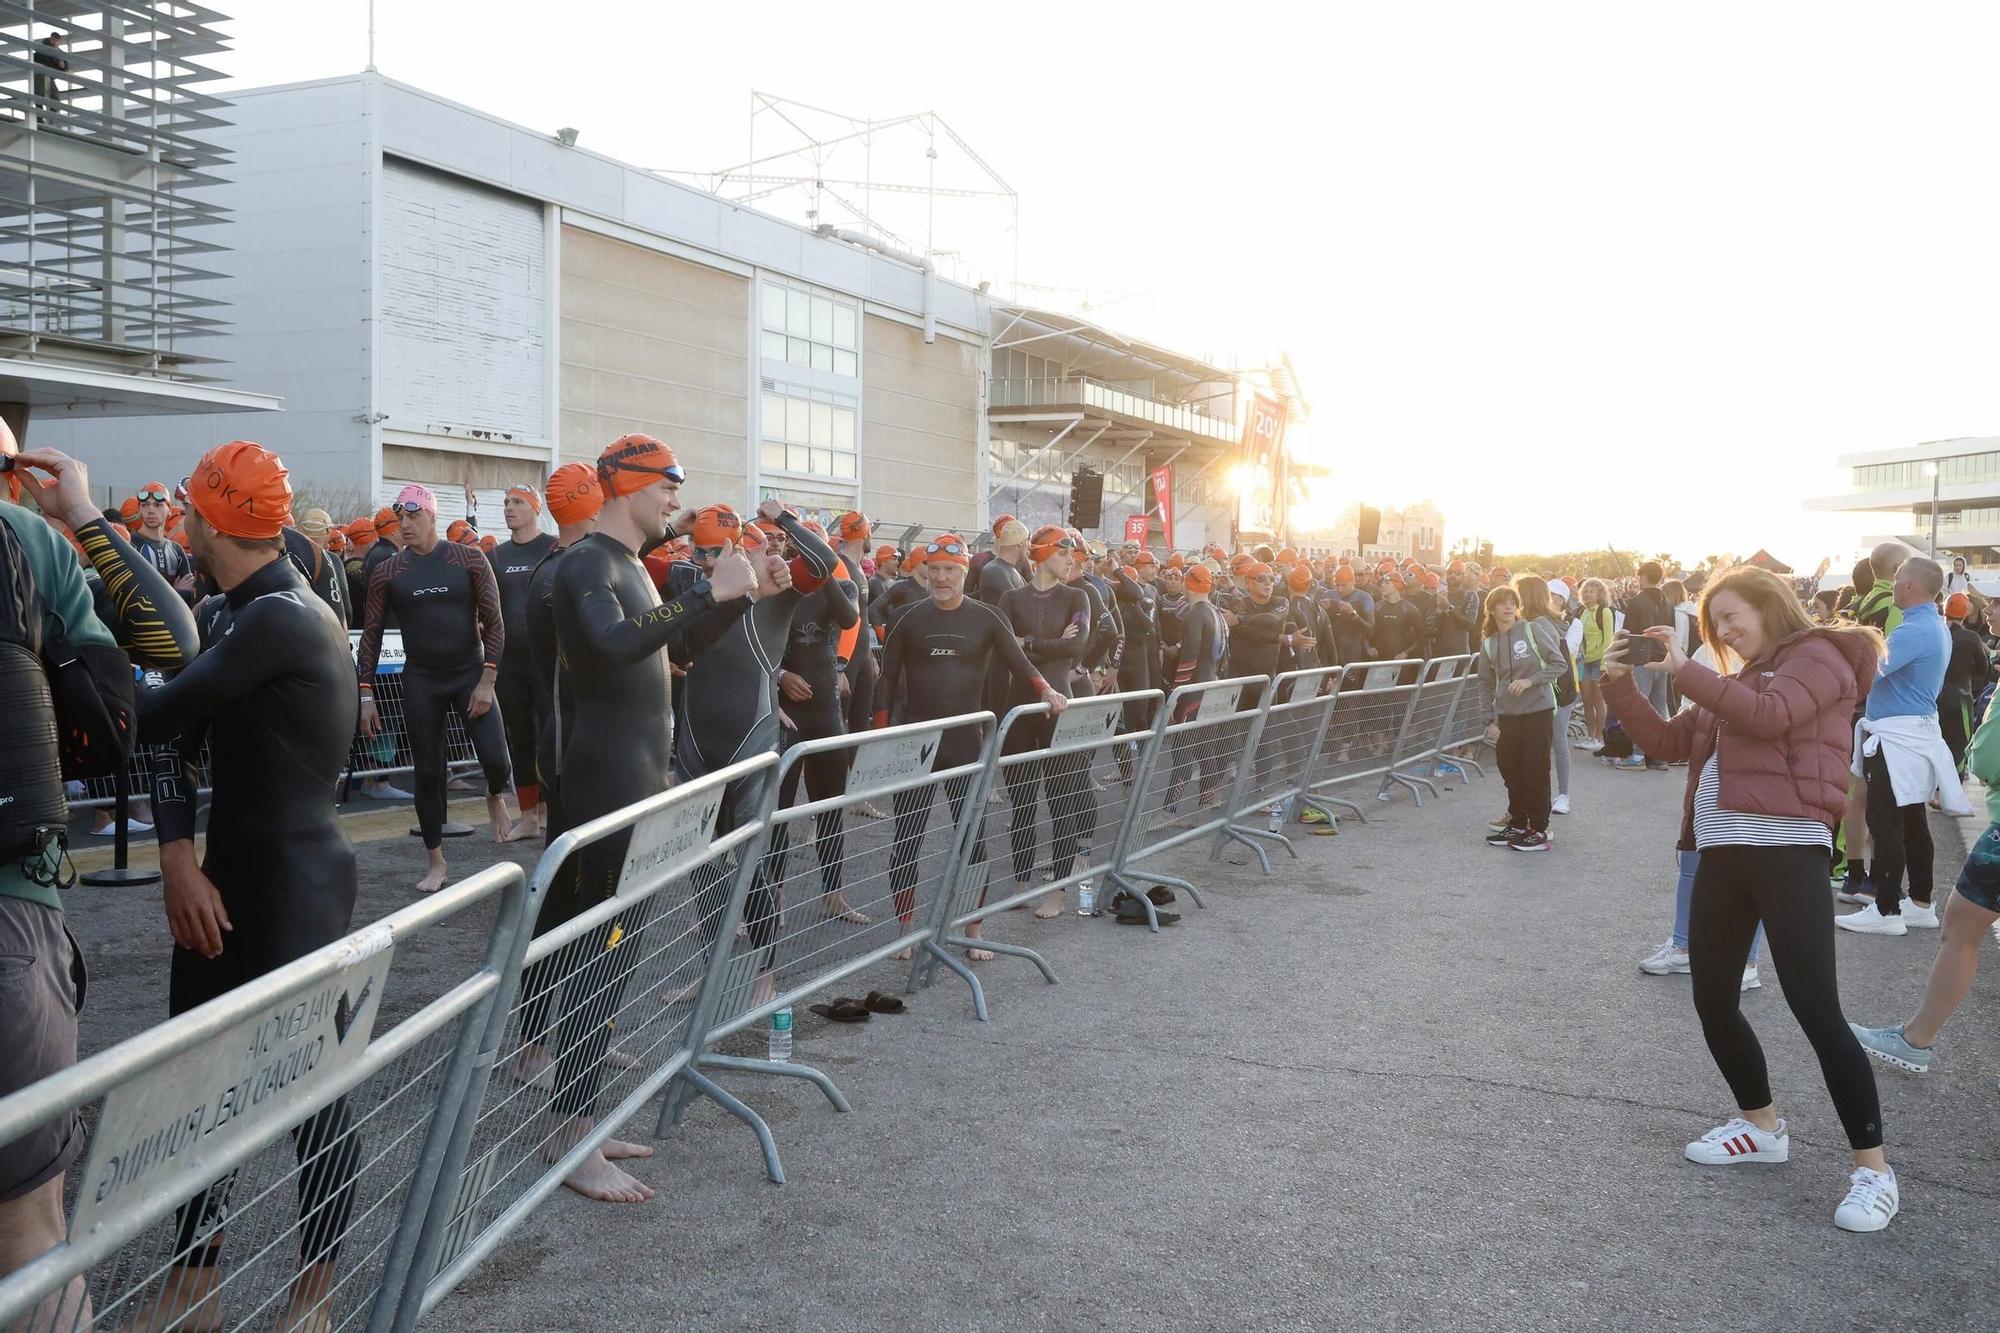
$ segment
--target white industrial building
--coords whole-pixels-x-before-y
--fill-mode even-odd
[[[283,399],[284,412],[248,425],[216,415],[121,426],[79,423],[40,438],[86,452],[98,478],[127,487],[182,467],[215,441],[250,433],[284,456],[301,491],[339,516],[368,511],[409,480],[431,484],[447,513],[475,506],[493,527],[500,493],[637,429],[670,441],[691,473],[690,494],[748,505],[767,489],[808,510],[863,509],[892,538],[911,526],[983,534],[995,511],[1054,518],[1077,462],[1106,472],[1104,534],[1144,503],[1150,468],[1168,466],[1175,479],[1177,546],[1228,533],[1219,486],[1240,430],[1232,373],[1062,317],[1005,305],[863,237],[806,229],[372,73],[237,93],[211,138],[234,160],[214,199],[231,213],[230,253],[214,257],[233,323],[218,369],[231,385]]]
[[[1851,470],[1851,492],[1808,500],[1807,509],[1851,513],[1878,512],[1883,515],[1881,528],[1863,538],[1867,544],[1894,538],[1919,551],[1935,551],[1943,560],[1963,555],[1974,568],[2000,564],[2000,437],[1965,437],[1842,456],[1838,464]]]

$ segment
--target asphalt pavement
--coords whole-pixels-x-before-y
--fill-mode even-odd
[[[603,1206],[559,1193],[426,1323],[438,1330],[814,1329],[1992,1329],[2000,1326],[2000,1161],[1993,1127],[2000,1114],[2000,966],[1991,959],[1925,1079],[1881,1071],[1884,1118],[1904,1211],[1886,1233],[1855,1237],[1831,1226],[1850,1162],[1840,1127],[1772,969],[1744,1002],[1765,1044],[1794,1152],[1782,1167],[1693,1168],[1680,1146],[1733,1113],[1692,1014],[1687,977],[1645,977],[1635,964],[1669,932],[1681,771],[1626,774],[1578,761],[1573,816],[1557,818],[1553,851],[1530,857],[1484,846],[1484,821],[1505,803],[1495,774],[1417,807],[1402,796],[1328,838],[1297,834],[1267,878],[1241,848],[1211,866],[1204,846],[1161,861],[1206,888],[1209,905],[1158,936],[1103,919],[1005,917],[989,933],[1042,948],[1062,977],[1053,988],[1017,959],[981,964],[993,1017],[977,1023],[964,985],[945,973],[902,1014],[848,1027],[801,1015],[794,1057],[833,1074],[855,1107],[841,1116],[806,1084],[724,1075],[772,1124],[790,1183],[769,1185],[749,1131],[703,1101],[636,1172],[661,1191],[649,1205]],[[163,976],[134,963],[166,948],[155,891],[75,891],[69,912],[96,971],[83,1037],[93,1050],[162,1013]],[[1915,1008],[1937,935],[1837,939],[1848,1017],[1888,1024]],[[414,839],[390,838],[364,847],[361,920],[405,902],[422,860]],[[447,846],[466,870],[497,853],[476,838]],[[893,989],[901,974],[882,971],[840,989]],[[1940,880],[1954,877],[1957,848],[1940,846]]]

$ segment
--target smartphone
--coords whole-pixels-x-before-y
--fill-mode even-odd
[[[1627,666],[1647,665],[1664,658],[1666,649],[1657,641],[1641,633],[1621,632],[1619,636],[1623,649],[1623,660]]]

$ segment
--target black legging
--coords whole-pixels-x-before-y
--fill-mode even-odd
[[[1866,819],[1872,850],[1868,863],[1870,881],[1877,890],[1876,904],[1882,915],[1900,915],[1903,880],[1907,869],[1910,898],[1927,905],[1932,901],[1934,852],[1925,802],[1905,806],[1897,805],[1890,773],[1884,756],[1879,752],[1863,759],[1866,788]]]
[[[897,791],[892,798],[893,830],[890,870],[890,880],[894,903],[900,920],[906,927],[913,922],[923,838],[930,820],[937,787],[936,783]],[[943,785],[954,826],[964,815],[970,776],[949,778]],[[977,811],[974,848],[969,866],[983,867],[985,856],[983,811]],[[968,763],[973,756],[946,749],[941,751],[934,764],[937,769],[948,769]],[[942,891],[950,893],[955,885],[947,882]]]
[[[540,803],[538,749],[540,719],[532,677],[532,666],[518,666],[504,663],[496,676],[496,706],[502,717],[502,724],[512,776],[523,812]]]
[[[1025,884],[1033,873],[1037,840],[1038,796],[1049,808],[1053,839],[1051,869],[1057,880],[1069,875],[1082,844],[1095,836],[1098,811],[1089,776],[1089,751],[1081,750],[1042,759],[1019,760],[1003,769],[1011,810],[1010,838],[1014,879]],[[1046,716],[1019,718],[1008,734],[1003,753],[1012,756],[1046,749],[1052,737],[1054,718]]]
[[[1826,900],[1830,856],[1825,848],[1809,845],[1780,847],[1723,846],[1702,849],[1693,887],[1689,931],[1689,952],[1695,1005],[1708,1046],[1741,1109],[1754,1110],[1773,1104],[1766,1063],[1756,1036],[1740,1009],[1741,976],[1758,923],[1764,925],[1771,961],[1783,980],[1784,997],[1819,1058],[1826,1085],[1854,1149],[1877,1148],[1883,1143],[1878,1095],[1870,1062],[1844,1020],[1838,995],[1832,923]]]
[[[813,753],[792,766],[780,785],[779,808],[793,805],[802,774],[809,803],[845,795],[851,750],[840,749]],[[834,808],[814,814],[815,845],[823,896],[840,893],[843,884],[844,838],[844,809]],[[762,874],[765,882],[780,889],[786,878],[786,867],[791,821],[775,821],[772,826]]]
[[[1545,833],[1549,823],[1551,804],[1550,754],[1553,743],[1553,708],[1525,714],[1503,714],[1498,717],[1500,733],[1496,748],[1498,765],[1508,794],[1510,825]]]
[[[409,668],[403,672],[403,703],[413,764],[415,808],[426,849],[440,847],[445,814],[446,762],[445,743],[450,713],[459,714],[485,775],[489,796],[505,792],[509,781],[506,740],[498,704],[476,719],[467,716],[470,698],[480,679],[480,667],[450,675],[437,675]]]

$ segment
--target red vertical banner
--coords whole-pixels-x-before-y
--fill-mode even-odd
[[[1127,516],[1125,521],[1124,534],[1125,540],[1146,544],[1149,534],[1149,519],[1145,514]]]
[[[1170,551],[1174,549],[1172,502],[1172,480],[1170,467],[1162,466],[1151,471],[1150,475],[1155,501],[1155,505],[1162,531],[1165,548]]]
[[[1239,533],[1271,537],[1279,536],[1279,485],[1282,472],[1281,452],[1287,414],[1283,404],[1263,394],[1252,394],[1246,415],[1239,476]]]

